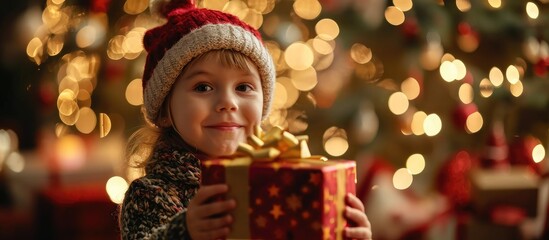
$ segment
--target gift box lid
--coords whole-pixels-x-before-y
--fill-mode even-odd
[[[501,190],[524,189],[538,189],[539,177],[536,175],[526,167],[512,167],[508,169],[475,169],[471,171],[471,180],[473,184],[477,187],[481,189]]]

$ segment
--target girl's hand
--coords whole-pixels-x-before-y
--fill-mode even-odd
[[[352,225],[344,230],[345,237],[355,239],[372,239],[372,235],[371,226],[369,221],[365,213],[365,209],[363,203],[354,194],[348,193],[346,197],[346,201],[347,205],[344,214],[346,218]]]
[[[216,195],[223,194],[228,191],[228,186],[224,184],[216,184],[218,185],[201,186],[195,196],[190,201],[187,211],[187,228],[192,239],[196,239],[200,240],[205,239],[215,239],[224,238],[230,233],[230,226],[233,220],[231,215],[227,213],[232,210],[235,209],[236,203],[233,199],[220,201],[209,202],[209,200]]]

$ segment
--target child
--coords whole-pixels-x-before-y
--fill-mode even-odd
[[[215,239],[224,238],[229,234],[232,220],[230,213],[237,203],[232,199],[214,202],[208,201],[212,196],[228,193],[227,185],[200,186],[201,177],[200,160],[234,154],[239,143],[244,141],[252,133],[253,127],[259,124],[269,111],[275,79],[275,68],[267,49],[263,46],[259,32],[231,15],[217,11],[195,8],[192,1],[164,1],[162,6],[156,6],[168,19],[167,23],[148,31],[144,37],[144,46],[148,53],[143,79],[144,99],[143,111],[149,125],[133,134],[128,144],[127,155],[132,156],[149,149],[151,154],[139,166],[144,168],[146,175],[131,183],[121,207],[120,226],[123,239]],[[344,231],[350,238],[371,239],[370,224],[364,212],[363,204],[354,195],[348,194],[345,216],[354,225]]]

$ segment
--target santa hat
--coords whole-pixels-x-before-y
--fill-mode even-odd
[[[152,123],[157,124],[162,105],[171,88],[184,67],[197,56],[213,50],[227,49],[239,52],[245,55],[256,65],[261,79],[263,95],[263,118],[269,112],[275,80],[275,69],[273,61],[268,51],[263,44],[260,33],[255,29],[232,15],[218,11],[202,8],[196,8],[193,0],[152,0],[151,5],[151,11],[159,13],[168,20],[165,24],[149,30],[145,34],[143,41],[144,47],[148,53],[143,76],[143,94],[146,119]]]

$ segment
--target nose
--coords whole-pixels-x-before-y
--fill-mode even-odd
[[[220,95],[217,102],[216,109],[217,112],[231,111],[235,111],[239,108],[238,107],[236,96],[235,95],[231,93],[226,92],[224,93],[220,93]]]

